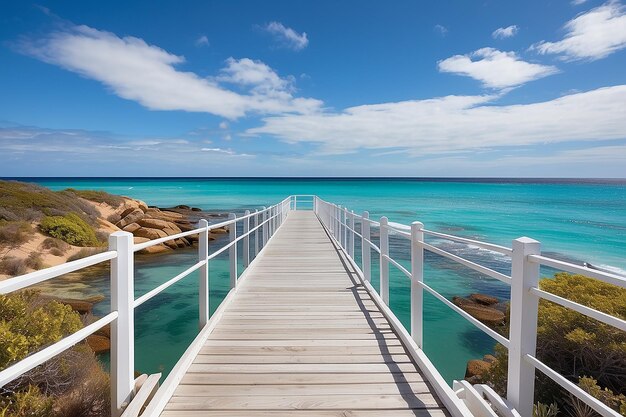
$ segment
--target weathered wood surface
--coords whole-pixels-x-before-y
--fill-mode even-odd
[[[237,294],[185,375],[161,415],[165,417],[288,417],[362,417],[449,416],[405,351],[400,341],[367,292],[348,271],[330,239],[313,213],[309,211],[290,212],[286,221],[266,247],[244,281],[237,290]]]

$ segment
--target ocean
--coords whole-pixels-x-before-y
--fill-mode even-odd
[[[384,179],[214,178],[20,178],[57,190],[68,188],[102,190],[143,200],[150,205],[164,207],[184,204],[208,211],[238,212],[270,205],[291,194],[314,194],[352,209],[358,213],[368,209],[371,219],[386,215],[393,222],[408,224],[416,220],[422,221],[427,229],[509,246],[514,238],[525,236],[540,240],[544,254],[577,263],[586,262],[617,273],[626,274],[626,180],[458,179]],[[142,373],[168,372],[197,333],[197,280],[193,274],[140,307],[136,313],[136,369]],[[495,342],[433,297],[426,293],[424,309],[424,350],[448,382],[463,378],[467,361],[492,352]],[[510,296],[508,286],[436,255],[427,254],[425,262],[425,282],[447,297],[465,296],[475,292],[490,294],[505,300]],[[181,250],[171,254],[138,258],[136,268],[136,292],[139,296],[192,265],[197,256],[194,250]],[[108,277],[105,271],[95,269],[88,278],[62,277],[50,285],[78,296],[102,294],[108,297]],[[470,246],[436,239],[433,244],[504,273],[510,273],[510,264],[505,256]],[[391,308],[407,327],[409,322],[409,281],[391,265]],[[210,264],[211,311],[215,309],[228,290],[228,259],[221,257]],[[406,265],[408,261],[408,243],[401,238],[391,237],[391,254]],[[108,301],[96,305],[96,314],[106,314]],[[555,271],[545,268],[541,275],[551,277]],[[373,285],[378,285],[375,263]],[[217,248],[222,244],[215,241],[210,247]]]

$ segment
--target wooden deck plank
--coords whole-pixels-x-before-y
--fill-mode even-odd
[[[448,415],[386,319],[366,290],[347,272],[330,239],[312,212],[291,212],[287,220],[268,244],[245,279],[238,288],[235,297],[187,370],[161,415],[165,417],[197,417],[201,416],[248,417],[320,417],[429,416],[442,417]]]

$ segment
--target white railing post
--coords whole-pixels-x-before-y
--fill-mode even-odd
[[[350,257],[354,259],[355,253],[354,255],[355,239],[355,218],[354,211],[351,210],[348,215],[349,215],[349,227],[352,229],[349,231],[348,248],[348,253]]]
[[[130,400],[134,385],[134,266],[133,235],[127,232],[119,231],[112,233],[109,237],[109,249],[117,252],[117,257],[111,261],[111,311],[118,311],[118,318],[111,323],[111,346],[110,350],[111,370],[111,417],[119,417]]]
[[[297,195],[294,195],[293,204],[293,209],[294,211],[297,210]]]
[[[258,210],[259,209],[255,209],[254,222],[254,226],[255,230],[254,235],[255,247],[254,254],[253,259],[254,257],[255,259],[258,254],[259,250],[259,229],[256,227],[259,225]]]
[[[388,224],[388,218],[384,216],[380,218],[380,263],[379,261],[380,269],[380,295],[385,304],[389,305],[389,263],[387,257],[389,254],[389,234],[387,226]]]
[[[528,354],[534,356],[536,352],[536,344],[538,305],[538,298],[530,293],[530,289],[538,287],[539,277],[539,264],[528,261],[528,255],[535,254],[540,254],[540,242],[524,237],[513,240],[512,253],[510,317],[508,372],[507,398],[522,416],[528,416],[532,415],[534,400],[535,367],[524,358]]]
[[[361,222],[361,230],[362,238],[361,242],[362,256],[362,269],[365,281],[371,281],[371,262],[370,258],[371,254],[371,248],[369,243],[370,237],[370,233],[369,212],[365,210],[362,215],[363,218]]]
[[[348,211],[346,207],[344,207],[342,211],[343,229],[343,233],[342,240],[343,246],[346,251],[348,250],[348,233],[349,235],[348,226]]]
[[[343,241],[344,229],[343,217],[344,209],[341,205],[339,205],[338,214],[339,229],[339,233],[337,239],[338,240],[341,247],[345,248]]]
[[[261,221],[262,225],[261,229],[262,231],[262,241],[261,248],[265,247],[266,244],[268,239],[267,237],[268,231],[268,225],[266,221],[268,216],[267,215],[267,210],[266,206],[263,206],[262,210],[263,209],[261,217]]]
[[[236,221],[229,225],[229,239],[232,244],[229,249],[230,277],[230,285],[231,289],[236,288],[237,282],[237,243],[234,243],[237,237],[237,226]],[[230,213],[228,217],[229,220],[233,220],[236,219],[236,215],[234,213]]]
[[[318,210],[317,208],[318,200],[317,202],[318,197],[316,196],[317,195],[313,196],[313,210],[315,214],[318,214]]]
[[[203,261],[207,262],[203,266],[199,268],[199,326],[201,330],[207,323],[209,319],[209,266],[207,261],[209,249],[208,244],[209,240],[208,221],[204,219],[200,219],[198,226],[203,229],[199,234],[198,249],[198,253],[199,261]]]
[[[250,229],[250,217],[249,219],[250,211],[245,209],[244,215],[246,216],[243,221],[243,232],[244,236],[243,241],[243,268],[247,268],[250,262],[250,242],[248,233]]]
[[[419,284],[423,282],[423,275],[424,253],[422,244],[424,240],[424,235],[423,231],[424,225],[420,222],[415,221],[411,225],[411,334],[413,339],[419,348],[423,348],[423,287]]]

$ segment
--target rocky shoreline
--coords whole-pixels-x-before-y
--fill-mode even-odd
[[[497,331],[505,326],[507,318],[506,311],[509,305],[495,297],[478,293],[473,293],[466,297],[461,297],[457,296],[453,297],[453,303],[478,320]],[[496,359],[493,355],[487,354],[481,359],[475,359],[469,360],[466,367],[465,378],[469,383],[479,383],[483,380],[483,376],[489,371],[492,364]]]
[[[149,206],[141,200],[126,199],[123,205],[108,216],[108,220],[100,220],[102,228],[109,234],[120,230],[133,233],[135,244],[143,243],[148,241],[178,234],[196,228],[197,221],[201,218],[220,218],[224,215],[213,213],[207,213],[198,208],[181,205],[169,208],[161,208],[154,206]],[[145,249],[139,253],[160,253],[191,246],[198,240],[197,234],[165,242]],[[214,240],[216,235],[228,233],[226,228],[220,228],[212,231],[209,235],[209,240]]]

